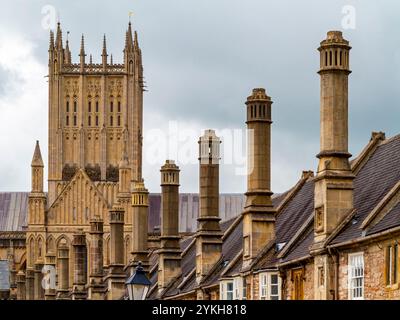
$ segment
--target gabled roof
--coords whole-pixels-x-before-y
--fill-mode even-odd
[[[356,211],[355,216],[333,240],[330,244],[338,244],[359,238],[362,239],[363,233],[362,224],[368,216],[378,205],[400,180],[400,134],[390,139],[382,141],[356,176],[354,183],[354,204]],[[383,222],[388,224],[388,219],[383,218],[372,228],[379,231]],[[400,225],[400,220],[396,223],[390,223],[391,227]],[[392,218],[396,211],[391,213]],[[369,234],[373,231],[369,229]]]
[[[355,209],[351,211],[328,240],[331,245],[339,245],[346,242],[362,240],[363,237],[378,233],[391,228],[400,227],[399,185],[400,181],[400,135],[386,140],[384,133],[373,133],[371,140],[358,157],[352,161],[352,169],[356,176],[354,183],[354,203]],[[300,224],[313,217],[314,180],[310,178],[286,205],[277,218],[276,225],[276,242],[284,247],[280,254],[279,265],[294,263],[310,257],[309,249],[313,242],[314,236],[313,223],[307,226]],[[274,264],[274,260],[270,250],[264,253],[264,257],[260,258],[260,261],[270,261],[270,263],[264,263],[261,267],[266,268]],[[303,227],[307,227],[303,232],[299,233]],[[286,244],[290,246],[285,248]]]

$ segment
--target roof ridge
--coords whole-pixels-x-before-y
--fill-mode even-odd
[[[351,161],[351,167],[352,171],[356,176],[362,168],[367,162],[371,156],[375,153],[376,150],[379,146],[382,141],[385,141],[386,137],[384,132],[372,132],[370,142],[365,146],[357,157]]]
[[[201,287],[202,283],[203,285],[209,277],[210,277],[213,272],[217,270],[218,266],[219,268],[222,261],[223,263],[224,259],[224,255],[221,254],[221,256],[219,260],[215,263],[209,271],[208,274],[203,277],[200,282],[197,286],[197,287]]]
[[[396,195],[397,194],[399,194],[400,190],[400,181],[398,181],[379,202],[373,209],[370,213],[364,220],[361,225],[361,229],[366,229],[379,215],[382,211],[383,215],[374,225],[380,221],[390,210],[387,210],[385,213],[384,210],[391,202]]]
[[[313,171],[303,171],[300,179],[292,188],[288,190],[288,192],[284,198],[280,203],[276,209],[276,216],[278,216],[286,205],[289,203],[291,199],[293,199],[295,195],[299,192],[308,180],[314,176],[314,175]]]
[[[335,238],[336,238],[343,229],[354,217],[358,211],[354,208],[350,210],[349,214],[345,216],[341,222],[339,224],[336,229],[334,229],[330,235],[329,235],[325,241],[325,245],[326,243],[327,245]]]
[[[226,229],[221,239],[223,241],[231,234],[236,226],[241,222],[242,218],[242,214],[241,214],[236,217],[231,219],[234,220],[230,226]]]
[[[395,140],[400,139],[400,134],[396,134],[398,135],[395,135],[389,138],[382,141],[381,144],[382,145],[383,145],[393,142]]]
[[[254,268],[259,261],[263,258],[264,254],[268,253],[270,249],[271,249],[274,247],[276,239],[272,239],[274,240],[270,240],[259,252],[255,258],[250,265],[243,270],[241,271],[248,271]]]
[[[196,271],[196,266],[185,276],[183,276],[183,278],[181,282],[177,287],[178,290],[180,290],[182,286],[184,286],[190,279]]]
[[[282,258],[288,254],[290,249],[295,245],[299,242],[298,241],[307,231],[314,219],[314,215],[312,213],[300,227],[290,240],[284,247],[278,255],[277,258]]]
[[[238,260],[242,255],[243,254],[243,250],[242,248],[228,264],[225,269],[221,274],[221,276],[223,276],[235,265]]]

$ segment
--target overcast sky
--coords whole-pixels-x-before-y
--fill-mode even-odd
[[[113,54],[115,62],[121,62],[129,11],[133,11],[132,24],[138,32],[148,90],[144,100],[144,177],[150,192],[159,192],[159,169],[161,160],[153,158],[154,146],[150,140],[158,130],[168,133],[168,127],[178,126],[180,134],[190,131],[195,132],[193,139],[185,142],[196,149],[197,139],[203,129],[213,128],[227,132],[245,128],[245,110],[244,101],[254,87],[264,87],[273,100],[272,187],[274,192],[282,192],[294,185],[300,177],[302,170],[315,170],[317,165],[316,155],[319,150],[319,77],[317,73],[319,63],[318,46],[328,30],[342,30],[352,46],[349,102],[350,114],[350,152],[356,155],[369,140],[371,131],[385,131],[388,137],[399,133],[400,28],[400,2],[396,0],[377,1],[295,0],[201,0],[61,1],[17,0],[3,2],[0,14],[0,191],[28,191],[30,187],[30,166],[35,140],[39,139],[47,171],[47,55],[49,31],[43,27],[44,15],[41,11],[45,5],[52,5],[59,13],[65,38],[68,29],[73,60],[77,61],[81,33],[85,34],[87,55],[92,53],[94,61],[100,61],[102,36],[106,32],[109,52]],[[222,192],[243,192],[246,188],[246,177],[237,174],[237,165],[225,165],[221,167],[220,182]],[[198,165],[177,163],[181,166],[181,192],[198,192]],[[355,9],[355,20],[345,19],[353,16],[348,6]],[[189,160],[196,163],[196,154]]]

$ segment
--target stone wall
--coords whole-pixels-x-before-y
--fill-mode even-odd
[[[347,250],[339,254],[339,299],[344,300],[348,299],[348,255],[352,253],[364,252],[364,300],[377,300],[400,299],[400,292],[398,283],[391,286],[386,286],[385,273],[385,247],[394,242],[395,238],[389,241],[385,241],[357,247],[356,248]],[[399,271],[398,273],[398,282],[399,280]],[[399,258],[397,256],[398,261],[399,263]]]
[[[287,300],[291,300],[294,292],[294,283],[292,280],[292,271],[299,270],[297,269],[303,268],[304,271],[303,276],[304,300],[314,300],[314,262],[309,262],[304,265],[300,267],[295,268],[286,270],[284,273],[286,277],[285,284],[282,289],[282,299]]]

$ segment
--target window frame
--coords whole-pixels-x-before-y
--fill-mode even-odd
[[[385,249],[385,283],[387,287],[389,287],[397,284],[399,276],[398,275],[398,261],[399,257],[398,248],[398,244],[396,241],[395,243],[391,243],[386,246]]]
[[[365,290],[365,269],[364,252],[358,252],[356,253],[349,253],[348,256],[348,299],[351,300],[364,300]],[[357,266],[353,266],[352,262],[356,261],[352,259],[358,258],[357,257],[361,258],[362,264],[362,276],[353,276],[353,268],[357,268]],[[362,283],[360,287],[353,286],[353,280],[358,279],[358,278],[362,278]],[[361,288],[361,295],[359,296],[354,296],[353,294],[355,289],[356,290],[358,289],[356,288]]]
[[[235,290],[234,279],[230,279],[232,280],[221,280],[220,283],[220,300],[225,300],[229,301],[231,300],[235,300]],[[232,290],[228,290],[228,285],[232,285]],[[231,299],[228,299],[228,295],[231,295]]]
[[[280,277],[278,272],[263,272],[259,273],[259,300],[274,300],[271,298],[276,297],[280,300],[282,299],[281,290],[281,277]],[[278,294],[273,294],[272,292],[272,288],[273,286],[277,286],[278,292]],[[273,275],[277,277],[277,283],[272,283],[272,279]]]

